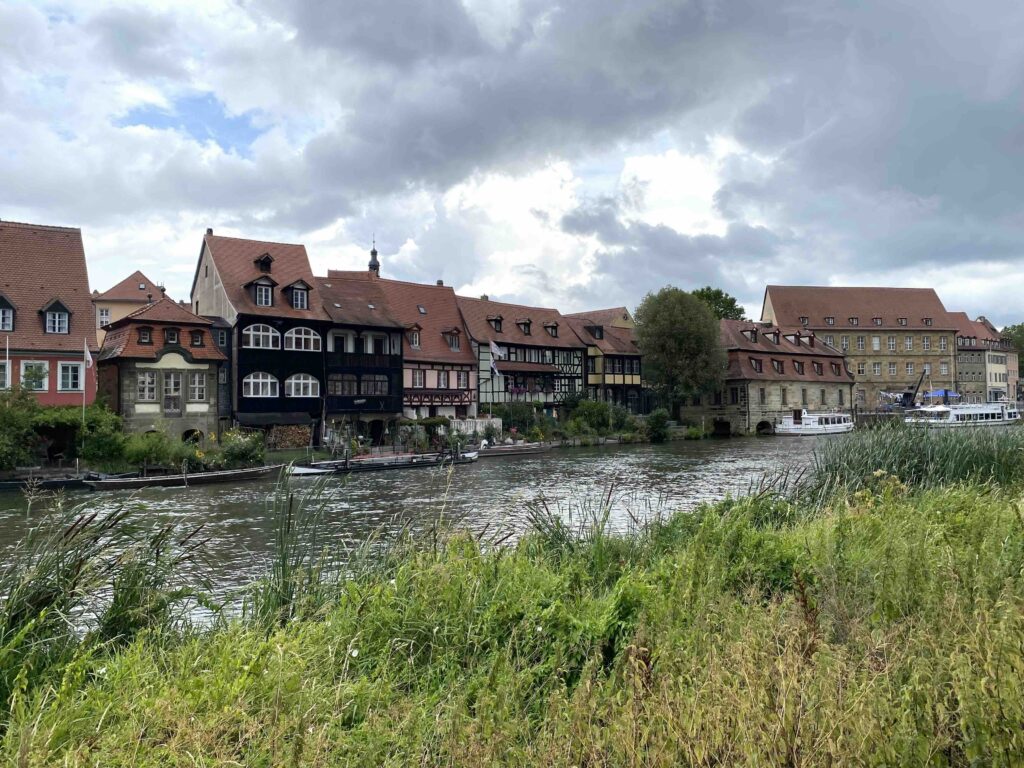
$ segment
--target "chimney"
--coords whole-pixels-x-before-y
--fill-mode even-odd
[[[487,301],[489,300],[489,296],[487,294],[483,294],[480,296],[480,300]]]
[[[206,234],[209,235],[213,235],[213,229],[208,227],[206,230]]]
[[[441,278],[436,281],[436,285],[439,286],[444,286],[444,282]]]

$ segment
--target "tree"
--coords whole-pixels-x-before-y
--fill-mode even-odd
[[[8,470],[33,463],[40,443],[39,438],[34,428],[34,421],[42,408],[32,393],[16,383],[9,391],[0,392],[0,470]]]
[[[735,298],[720,289],[706,286],[692,292],[692,294],[706,303],[718,319],[725,319],[740,320],[744,319],[744,311]]]
[[[721,386],[727,358],[720,341],[719,321],[707,303],[692,294],[669,285],[656,293],[649,293],[643,300],[635,315],[637,344],[643,355],[646,377],[653,387],[674,404],[684,397],[716,390]]]
[[[1004,337],[1010,340],[1015,350],[1020,353],[1024,353],[1024,323],[1012,325],[1004,327],[1000,333]]]

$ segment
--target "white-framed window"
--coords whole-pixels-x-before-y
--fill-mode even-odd
[[[914,375],[914,363],[908,361],[905,368],[907,375]]]
[[[897,344],[895,336],[889,336],[887,340],[887,346],[889,352],[895,352]]]
[[[83,390],[83,373],[84,363],[74,362],[59,362],[58,391],[72,391],[77,392]]]
[[[455,333],[445,334],[445,339],[451,351],[460,351],[460,339],[459,334]]]
[[[857,336],[856,347],[858,351],[865,351],[865,336]]]
[[[857,365],[857,375],[865,375],[866,371],[865,363],[859,362]]]
[[[33,391],[47,391],[49,382],[49,363],[46,361],[21,361],[21,380],[23,388]]]
[[[178,344],[179,340],[179,334],[178,329],[165,329],[165,343],[170,344]]]
[[[438,371],[437,376],[438,377],[437,381],[438,381],[437,385],[438,389],[449,389],[449,371]]]
[[[321,351],[322,344],[320,335],[311,329],[306,327],[294,328],[286,332],[284,338],[284,349],[288,350],[317,352]]]
[[[840,347],[842,351],[848,351],[850,345],[849,340],[849,336],[840,336]]]
[[[189,400],[195,402],[204,402],[207,398],[206,374],[201,372],[194,372],[189,374]]]
[[[138,339],[140,344],[151,344],[152,340],[151,329],[147,328],[140,328],[138,332]]]
[[[255,372],[246,376],[243,380],[243,396],[252,398],[269,397],[278,397],[279,393],[279,381],[272,375],[265,372]]]
[[[824,318],[827,325],[834,325],[835,323],[835,317],[833,316],[828,316]]]
[[[319,397],[320,391],[320,381],[311,375],[306,373],[299,373],[288,377],[285,382],[285,393],[286,397]]]
[[[280,334],[276,329],[264,324],[254,324],[245,328],[242,335],[243,343],[243,348],[274,349],[280,349]]]
[[[923,363],[923,371],[926,376],[931,374],[931,364],[929,363]]]
[[[421,369],[413,369],[412,374],[412,386],[415,388],[421,388],[425,387],[425,371]]]
[[[940,375],[945,376],[949,374],[949,368],[948,363],[943,361],[944,362],[940,362]]]
[[[834,341],[834,336],[830,335],[826,335],[825,340],[826,344],[833,347],[835,346]]]
[[[13,331],[14,310],[10,308],[0,308],[0,331]]]
[[[256,302],[257,306],[266,307],[272,306],[272,287],[268,285],[257,285],[255,288]]]
[[[939,336],[939,347],[940,351],[946,351],[948,342],[947,341],[947,337],[943,336]]]
[[[228,340],[228,335],[226,330],[217,330],[217,340],[218,346],[222,347],[227,346]]]
[[[881,363],[872,363],[872,371],[873,375],[877,376],[881,376]]]
[[[930,351],[931,347],[931,336],[922,336],[922,349],[926,351]]]
[[[881,336],[872,336],[872,351],[881,351]]]
[[[156,402],[156,373],[152,371],[140,371],[137,375],[137,400],[141,402]]]
[[[294,288],[292,291],[292,304],[293,308],[303,310],[308,309],[308,290],[301,288]]]
[[[46,312],[46,332],[53,334],[67,334],[69,331],[69,317],[67,312],[53,311]]]
[[[905,342],[904,347],[905,351],[913,351],[913,336],[905,336]]]
[[[410,335],[410,346],[415,349],[420,349],[420,331],[412,331]]]
[[[8,370],[8,365],[7,361],[0,361],[0,389],[9,389],[10,385]]]
[[[98,308],[98,323],[100,328],[104,327],[110,323],[111,314],[111,310],[108,308]]]
[[[457,387],[460,389],[469,389],[469,373],[466,371],[457,371]]]

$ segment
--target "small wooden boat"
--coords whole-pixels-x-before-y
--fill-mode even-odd
[[[420,468],[439,467],[470,464],[476,461],[479,456],[474,452],[469,452],[457,457],[450,454],[417,454],[387,457],[375,457],[367,459],[332,460],[311,462],[311,468],[322,469],[341,474]]]
[[[293,476],[313,476],[329,474],[333,474],[335,470],[324,468],[311,467],[301,466],[291,466],[286,470],[288,475]]]
[[[551,450],[552,445],[543,443],[536,442],[534,443],[522,443],[510,445],[488,445],[482,442],[478,453],[481,458],[491,458],[501,456],[526,455],[543,453]]]
[[[86,480],[85,484],[95,490],[126,490],[153,487],[183,487],[261,479],[279,471],[286,465],[275,465],[233,470],[214,471],[189,474],[160,475],[148,477],[124,478],[116,478],[97,480]]]

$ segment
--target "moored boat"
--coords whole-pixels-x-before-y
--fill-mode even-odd
[[[940,428],[990,427],[1008,426],[1019,423],[1022,417],[1014,403],[992,402],[983,404],[960,404],[927,406],[909,411],[904,418],[904,423],[913,427]]]
[[[490,458],[502,456],[519,455],[525,455],[543,453],[550,450],[552,445],[538,442],[530,443],[525,442],[509,445],[489,445],[486,440],[481,442],[478,453],[481,458]]]
[[[96,480],[86,480],[85,484],[95,490],[124,490],[154,487],[184,487],[261,479],[281,470],[286,465],[278,464],[274,465],[232,470],[227,470],[130,478],[115,478]]]
[[[854,423],[850,414],[838,412],[816,413],[805,410],[796,410],[790,415],[783,416],[774,426],[774,434],[789,436],[810,436],[848,433],[854,429]]]
[[[393,470],[436,467],[469,464],[478,460],[478,452],[467,452],[457,456],[450,454],[415,454],[354,459],[331,460],[311,462],[310,468],[343,474]]]

